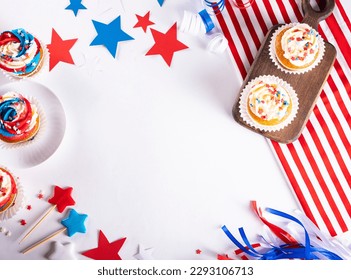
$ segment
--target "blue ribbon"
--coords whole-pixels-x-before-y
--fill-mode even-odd
[[[330,260],[342,260],[342,258],[336,254],[328,250],[322,248],[311,246],[310,242],[310,238],[307,231],[302,223],[296,218],[286,213],[276,210],[267,207],[266,211],[270,213],[295,222],[300,225],[304,229],[305,237],[305,244],[285,244],[278,246],[279,247],[270,245],[272,248],[265,252],[261,253],[254,249],[250,243],[242,227],[238,229],[245,246],[240,243],[233,235],[226,226],[222,226],[222,229],[229,239],[240,249],[246,254],[260,260],[266,260],[289,259],[297,259],[314,260],[321,259],[322,256]]]

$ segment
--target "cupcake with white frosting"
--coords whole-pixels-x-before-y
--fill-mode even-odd
[[[240,113],[245,122],[255,128],[265,131],[276,131],[285,127],[290,124],[297,114],[298,106],[298,101],[296,93],[290,85],[278,77],[272,76],[260,76],[250,81],[243,90],[240,97]]]
[[[291,24],[283,25],[273,34],[270,47],[270,56],[274,63],[282,70],[289,73],[304,73],[312,69],[318,65],[323,57],[324,53],[324,42],[319,33],[307,24],[303,23],[293,23]]]

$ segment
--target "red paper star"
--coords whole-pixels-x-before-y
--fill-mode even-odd
[[[174,52],[182,50],[188,48],[188,46],[177,40],[177,23],[176,23],[164,34],[156,30],[152,29],[151,30],[155,43],[152,47],[146,54],[147,55],[154,55],[158,54],[162,56],[166,63],[167,63],[169,67],[171,64]]]
[[[76,39],[62,40],[62,39],[54,29],[52,29],[52,34],[51,43],[47,45],[50,54],[49,71],[51,71],[60,61],[65,62],[70,64],[74,64],[74,62],[70,53],[70,50],[78,39]]]
[[[142,16],[136,14],[138,21],[134,26],[134,28],[141,27],[145,33],[147,31],[147,27],[154,24],[154,22],[150,21],[150,10],[149,12],[142,17]]]
[[[98,247],[84,252],[81,254],[92,259],[99,260],[121,260],[121,258],[118,253],[121,248],[125,242],[126,238],[124,238],[114,241],[110,243],[107,239],[101,229],[99,233]]]
[[[58,212],[62,213],[67,206],[70,206],[75,205],[75,201],[73,199],[71,195],[73,188],[71,187],[69,187],[65,189],[58,187],[60,186],[55,186],[54,190],[54,194],[53,197],[48,200],[48,202],[54,205],[56,205]]]

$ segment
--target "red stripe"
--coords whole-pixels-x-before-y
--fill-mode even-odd
[[[338,118],[331,107],[331,105],[325,92],[321,92],[321,97],[335,126],[339,133],[341,139],[351,159],[351,146],[343,129],[340,123]],[[344,103],[339,91],[336,86],[332,77],[333,76],[329,76],[327,81],[332,91],[338,105],[350,128],[351,128],[351,117],[347,110],[345,103]]]
[[[309,147],[309,145],[306,141],[303,135],[301,135],[298,140],[299,141],[310,164],[322,190],[335,216],[340,226],[343,231],[347,231],[348,229],[346,224],[340,212],[338,207],[335,202],[322,175],[318,166],[313,156]],[[346,198],[344,202],[345,207],[349,206],[348,207],[348,213],[351,214],[351,210],[350,205],[347,201],[347,198],[341,187],[339,182],[341,194],[338,192],[340,196]]]
[[[277,25],[278,23],[278,21],[273,10],[269,0],[263,0],[264,6],[265,6],[269,16],[271,20],[273,25]]]
[[[349,81],[338,60],[335,60],[334,67],[338,74],[342,82],[345,87],[345,89],[348,94],[348,96],[350,99],[351,101],[351,86]]]
[[[283,18],[285,22],[286,23],[290,23],[291,21],[291,20],[283,3],[282,0],[278,0],[276,1],[282,14]]]
[[[337,7],[339,10],[343,18],[343,19],[351,32],[351,24],[349,19],[342,5],[339,0],[336,0],[336,3]]]
[[[337,21],[334,15],[332,13],[326,20],[327,23],[331,32],[332,32],[335,39],[344,57],[346,62],[351,69],[351,49],[348,41],[345,35]]]
[[[219,23],[221,27],[223,33],[227,39],[228,41],[228,45],[230,49],[238,68],[243,79],[246,77],[246,70],[244,65],[236,48],[233,40],[225,21],[223,17],[222,13],[218,13],[216,16]],[[229,6],[231,5],[227,5],[226,7]]]
[[[232,21],[237,34],[243,47],[245,53],[250,64],[252,64],[252,63],[254,59],[251,53],[250,48],[248,44],[239,22],[236,17],[236,16],[232,7],[232,5],[227,5],[227,10],[230,17]]]
[[[327,124],[326,123],[322,115],[319,110],[318,106],[316,105],[313,111],[323,131],[332,150],[340,166],[341,170],[345,177],[346,181],[347,181],[349,186],[351,186],[351,176],[345,163],[341,156],[340,152],[331,134]]]
[[[287,146],[293,158],[295,163],[299,170],[307,188],[317,209],[320,214],[322,219],[328,230],[331,235],[334,236],[336,235],[336,232],[330,220],[323,207],[314,187],[311,182],[307,173],[299,157],[293,144],[287,144]]]
[[[240,9],[241,13],[243,17],[247,27],[251,35],[257,49],[259,49],[261,44],[260,39],[259,39],[254,27],[250,19],[250,17],[246,9]]]
[[[255,0],[252,4],[252,7],[256,17],[258,21],[260,26],[263,33],[264,34],[266,34],[268,31],[268,29],[264,19],[263,18],[260,10]]]
[[[303,210],[306,215],[313,223],[317,225],[316,221],[312,212],[305,198],[305,196],[300,187],[290,167],[290,165],[286,159],[284,154],[282,150],[281,149],[280,144],[274,141],[271,141],[277,155],[286,174],[292,187]]]
[[[289,0],[289,2],[293,10],[298,21],[301,22],[303,20],[303,16],[301,12],[300,11],[299,7],[295,0]]]

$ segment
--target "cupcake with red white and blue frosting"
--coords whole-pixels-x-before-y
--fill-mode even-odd
[[[15,92],[8,92],[0,96],[0,140],[4,141],[4,142],[13,144],[25,142],[31,140],[35,137],[39,130],[40,124],[40,116],[38,106],[20,94]]]
[[[11,77],[21,78],[30,77],[39,72],[44,63],[45,58],[47,54],[46,47],[35,37],[33,35],[22,28],[18,28],[10,31],[5,31],[0,34],[0,69]]]

